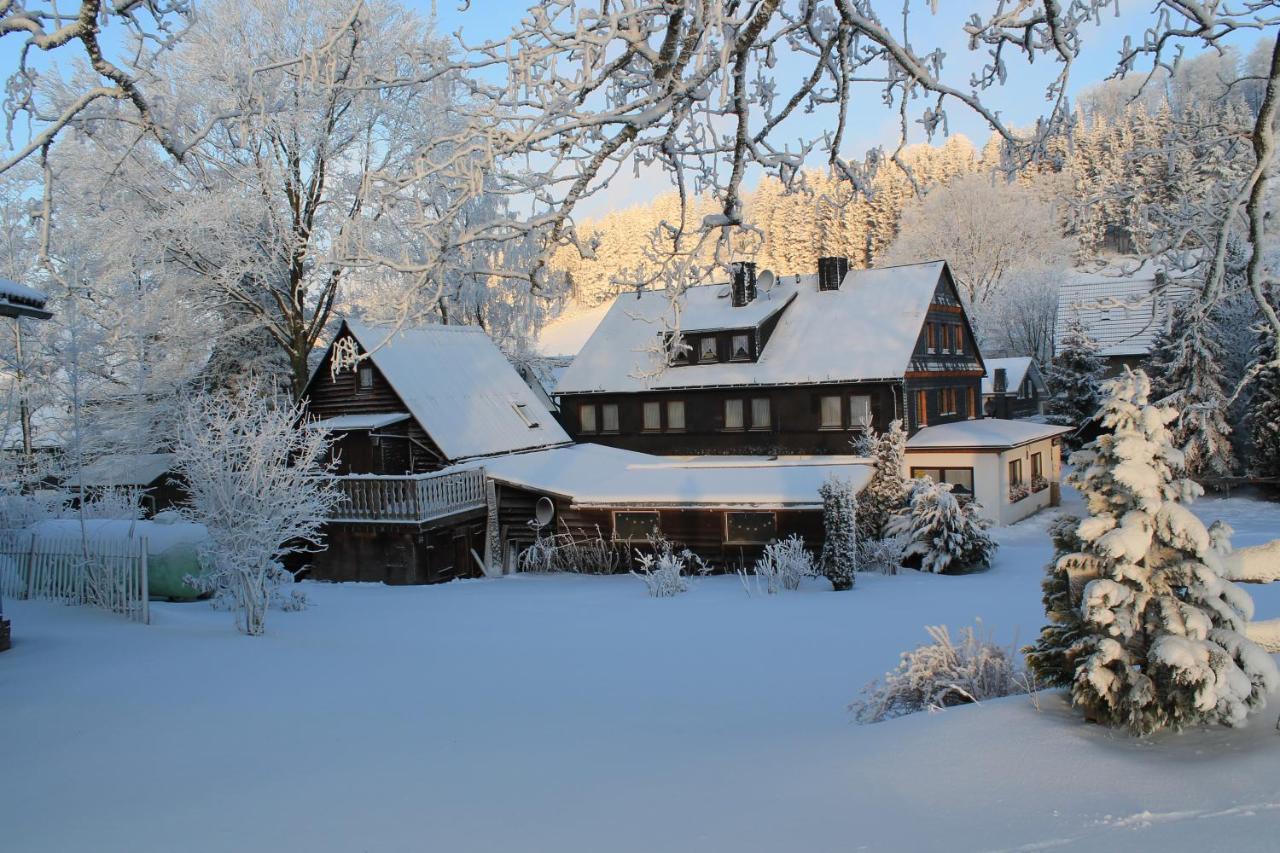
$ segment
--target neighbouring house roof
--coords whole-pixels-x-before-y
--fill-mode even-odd
[[[7,279],[0,279],[0,316],[16,317],[20,316],[43,320],[51,317],[53,313],[46,309],[47,296],[40,291]]]
[[[539,334],[535,348],[539,355],[547,357],[573,357],[579,352],[594,332],[609,310],[609,304],[586,309],[572,309],[544,326]]]
[[[406,420],[411,416],[407,413],[385,413],[381,414],[356,414],[333,417],[314,421],[311,425],[331,432],[374,430]]]
[[[713,386],[761,386],[901,378],[908,366],[945,263],[935,262],[848,272],[838,290],[819,291],[816,274],[775,277],[763,272],[757,298],[743,307],[732,307],[727,283],[690,287],[678,298],[681,331],[750,328],[781,312],[770,338],[756,362],[709,363],[663,368],[653,350],[674,323],[673,304],[665,290],[617,296],[595,331],[558,382],[556,393],[626,392]]]
[[[1006,393],[1016,394],[1030,370],[1034,372],[1034,360],[1028,356],[1003,358],[990,358],[985,360],[986,372],[982,380],[982,394],[987,395],[994,393],[994,377],[996,369],[1004,369],[1006,373]]]
[[[924,427],[907,441],[907,450],[986,449],[1006,449],[1071,432],[1071,427],[1044,424],[1023,420],[1011,420],[991,418],[982,418]]]
[[[80,478],[73,473],[66,481],[66,485],[74,487],[82,483],[86,487],[141,487],[150,485],[173,469],[177,460],[173,453],[156,453],[152,454],[117,454],[102,457],[83,467]]]
[[[1072,323],[1078,318],[1088,334],[1098,345],[1098,354],[1103,357],[1144,356],[1151,352],[1156,336],[1167,327],[1172,308],[1191,297],[1195,289],[1161,274],[1150,273],[1127,278],[1104,275],[1078,276],[1060,284],[1055,331],[1055,347],[1059,348]]]
[[[849,480],[858,491],[865,487],[873,473],[873,461],[856,457],[799,457],[795,458],[703,457],[688,459],[655,456],[593,444],[576,445],[485,460],[486,475],[499,482],[565,497],[577,505],[594,506],[814,508],[822,506],[817,489],[831,476]]]
[[[477,327],[431,325],[398,330],[347,320],[345,324],[408,410],[450,461],[569,443],[569,437],[485,332]]]

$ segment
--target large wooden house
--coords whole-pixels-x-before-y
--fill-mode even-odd
[[[486,482],[482,464],[491,457],[569,444],[569,437],[482,329],[437,325],[396,330],[345,321],[314,373],[304,395],[310,419],[334,435],[333,460],[344,499],[327,528],[328,549],[314,557],[310,577],[318,579],[426,583],[482,572],[486,509]],[[353,367],[334,368],[337,353],[360,357]]]
[[[949,269],[942,261],[868,270],[850,270],[844,258],[821,258],[816,274],[779,276],[766,272],[757,277],[753,263],[738,264],[732,282],[687,288],[675,306],[663,291],[619,296],[556,386],[563,424],[575,439],[656,454],[848,454],[855,435],[902,418],[911,434],[925,426],[981,417],[982,359]]]

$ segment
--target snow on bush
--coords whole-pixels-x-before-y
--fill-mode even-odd
[[[927,477],[914,481],[908,508],[895,516],[889,528],[891,534],[904,540],[904,560],[918,562],[922,570],[937,573],[965,571],[989,564],[998,544],[985,532],[990,523],[980,515],[981,506],[975,502],[961,504],[952,493],[952,484],[935,482]]]
[[[144,517],[142,505],[142,490],[135,488],[105,488],[86,495],[82,505],[82,514],[87,519],[139,520]]]
[[[857,536],[856,532],[857,498],[851,482],[833,477],[819,487],[824,509],[824,541],[820,562],[822,573],[832,584],[834,590],[847,590],[852,588],[855,576]]]
[[[1266,694],[1280,685],[1280,676],[1271,657],[1245,636],[1253,606],[1249,595],[1224,577],[1224,561],[1229,552],[1230,527],[1218,524],[1209,529],[1187,508],[1203,490],[1184,475],[1184,453],[1175,447],[1168,425],[1179,416],[1174,409],[1149,403],[1150,383],[1144,372],[1128,372],[1105,384],[1101,419],[1103,431],[1086,449],[1073,454],[1070,481],[1086,498],[1087,518],[1062,520],[1053,532],[1056,552],[1042,587],[1049,622],[1027,656],[1031,667],[1045,683],[1071,688],[1072,700],[1090,720],[1127,728],[1139,736],[1164,728],[1209,723],[1237,726],[1265,704]]]
[[[645,583],[648,593],[652,597],[673,597],[688,590],[688,582],[685,574],[687,552],[677,554],[669,543],[664,542],[651,553],[637,552],[638,567],[630,573],[639,578]]]
[[[754,569],[755,576],[763,581],[769,594],[775,594],[781,589],[792,591],[798,590],[804,578],[817,576],[817,568],[812,554],[807,548],[802,538],[793,533],[787,539],[773,542],[765,546],[762,556],[755,562]]]
[[[538,536],[534,543],[520,554],[519,567],[521,571],[536,573],[614,574],[622,570],[629,556],[627,545],[604,538],[597,526],[595,536],[575,535],[573,531]]]
[[[893,536],[874,539],[860,539],[857,545],[857,564],[859,572],[872,572],[889,575],[896,575],[901,568],[904,558],[904,544],[900,538]]]
[[[875,471],[871,480],[857,497],[857,533],[860,540],[883,538],[892,516],[904,507],[909,495],[910,481],[904,473],[907,436],[900,420],[893,420],[884,434],[864,437],[854,448],[859,454],[872,456],[876,460]]]
[[[961,631],[958,643],[953,641],[946,626],[927,626],[926,631],[934,641],[902,654],[898,667],[884,676],[883,682],[873,682],[863,689],[861,698],[849,706],[860,723],[873,723],[925,710],[932,711],[949,707],[1029,692],[1032,684],[1014,649],[1002,647],[979,635],[972,626]]]
[[[264,383],[249,381],[232,390],[197,396],[180,407],[174,451],[190,495],[187,517],[206,526],[211,541],[201,555],[206,571],[198,577],[187,576],[187,584],[214,595],[215,604],[234,609],[238,629],[250,635],[264,634],[266,611],[273,604],[292,610],[306,603],[289,588],[295,579],[282,562],[287,555],[307,552],[323,545],[322,524],[340,496],[321,463],[331,442],[323,431],[298,425],[304,414],[302,407],[279,399]]]

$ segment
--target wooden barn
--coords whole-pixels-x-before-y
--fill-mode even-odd
[[[496,456],[569,444],[569,437],[482,329],[453,326],[428,326],[396,330],[345,321],[312,377],[304,396],[311,419],[334,435],[334,463],[345,498],[327,527],[328,549],[315,556],[309,576],[316,579],[375,581],[403,584],[428,583],[481,573],[486,517],[486,485],[482,461]],[[360,356],[354,367],[335,368],[335,353]]]
[[[851,271],[845,258],[821,258],[816,274],[779,276],[766,272],[757,277],[753,263],[737,264],[733,282],[691,287],[680,297],[678,325],[682,346],[662,346],[676,321],[668,294],[659,291],[619,296],[556,386],[562,420],[575,439],[655,454],[848,454],[852,437],[901,417],[911,433],[925,426],[981,417],[979,388],[985,367],[949,269],[941,262]],[[663,351],[674,351],[665,365]]]

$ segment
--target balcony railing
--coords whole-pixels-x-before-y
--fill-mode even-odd
[[[344,475],[336,478],[342,497],[329,518],[333,521],[379,523],[421,523],[485,507],[485,475],[483,467],[460,471],[401,476],[367,475]]]

